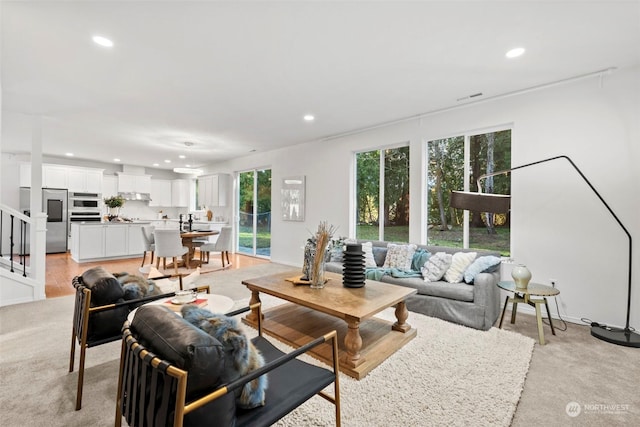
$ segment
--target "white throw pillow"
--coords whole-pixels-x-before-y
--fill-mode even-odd
[[[471,265],[477,256],[477,252],[458,252],[453,255],[451,265],[444,275],[444,280],[450,283],[459,283],[463,281],[464,273],[467,268]]]
[[[180,290],[180,286],[178,280],[173,281],[168,278],[164,278],[166,279],[161,279],[153,281],[155,285],[160,289],[161,293],[165,294],[167,293],[174,292]],[[148,278],[150,279],[163,276],[165,275],[153,266],[151,266],[149,271]]]
[[[387,253],[383,267],[386,268],[395,268],[403,271],[407,271],[411,270],[411,266],[414,255],[418,245],[412,244],[399,244],[389,243],[387,246]]]
[[[196,270],[187,276],[183,277],[182,281],[183,283],[183,289],[190,289],[196,287],[195,283],[194,282],[199,278],[200,274],[200,267],[197,267]]]
[[[373,253],[372,247],[372,242],[365,242],[361,243],[365,258],[364,257],[365,263],[365,268],[378,268],[374,258]],[[357,244],[358,242],[353,239],[346,239],[344,244]]]
[[[450,266],[452,261],[452,255],[444,252],[439,252],[434,255],[432,255],[421,269],[422,274],[425,282],[435,282],[440,280],[443,276]]]
[[[472,283],[477,275],[482,272],[489,272],[493,271],[498,268],[501,262],[501,258],[494,256],[483,256],[478,258],[465,270],[464,275],[464,281],[467,283]]]

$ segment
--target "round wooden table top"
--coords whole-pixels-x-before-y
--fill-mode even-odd
[[[559,294],[560,292],[558,289],[551,286],[546,285],[532,282],[529,283],[526,289],[515,288],[515,282],[511,281],[502,281],[497,284],[501,289],[513,292],[522,294],[526,294],[536,296],[554,296]]]
[[[180,235],[181,238],[193,239],[194,238],[210,236],[219,234],[219,231],[215,230],[195,230],[193,231],[189,231],[181,232]]]

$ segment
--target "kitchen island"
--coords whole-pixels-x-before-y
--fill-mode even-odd
[[[76,222],[71,224],[71,258],[78,263],[107,260],[141,257],[145,250],[145,246],[142,234],[142,227],[151,223],[139,220],[134,222]]]

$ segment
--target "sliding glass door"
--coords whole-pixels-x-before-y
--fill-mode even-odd
[[[238,232],[238,252],[250,255],[269,258],[271,237],[270,233],[271,217],[271,169],[258,169],[239,173],[239,184],[238,209],[239,215]]]

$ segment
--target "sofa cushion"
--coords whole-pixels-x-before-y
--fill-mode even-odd
[[[439,252],[429,258],[426,263],[421,270],[423,277],[425,282],[432,282],[439,281],[443,276],[450,266],[452,259],[452,255],[444,252]]]
[[[122,286],[116,277],[102,267],[98,266],[85,271],[81,276],[82,282],[87,288],[91,290],[91,307],[106,305],[114,303],[120,300],[124,297],[124,291]]]
[[[225,355],[223,345],[213,337],[185,321],[178,315],[166,307],[159,305],[150,304],[142,306],[138,309],[131,325],[132,333],[141,344],[161,358],[188,372],[187,389],[187,401],[191,400],[213,390],[222,384],[224,371]],[[235,399],[233,394],[228,394],[189,415],[190,425],[207,425],[226,426],[235,424]]]
[[[498,268],[501,262],[501,258],[494,256],[483,256],[478,258],[464,271],[464,281],[467,283],[472,283],[477,275],[482,272],[493,272],[497,268]]]
[[[383,266],[385,268],[395,268],[404,271],[411,270],[411,266],[414,254],[417,248],[416,244],[399,244],[389,243],[387,247],[388,250],[386,256]]]
[[[386,274],[380,281],[387,283],[408,287],[416,289],[418,295],[438,297],[465,302],[474,302],[474,286],[465,284],[454,284],[443,281],[426,282],[421,278],[406,278],[398,279]]]
[[[372,246],[372,251],[376,265],[379,267],[383,266],[385,262],[387,254],[387,248],[383,248],[375,246]]]
[[[463,276],[466,269],[470,266],[477,256],[477,252],[456,252],[452,257],[451,265],[444,275],[444,280],[450,283],[459,283],[463,281]]]

